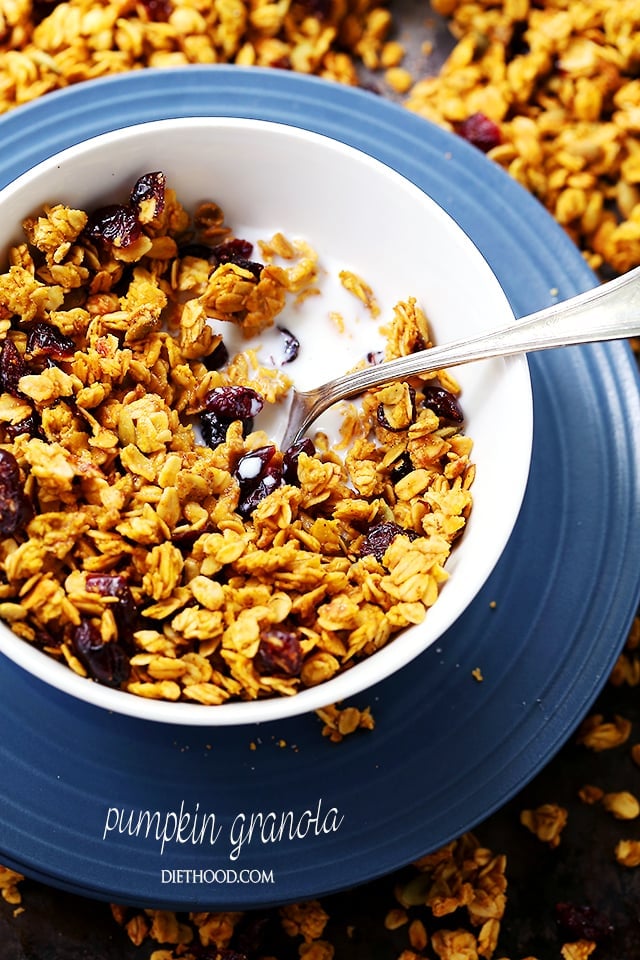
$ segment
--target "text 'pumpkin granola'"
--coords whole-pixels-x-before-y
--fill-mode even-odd
[[[273,324],[287,303],[317,291],[319,257],[306,243],[292,243],[279,235],[260,244],[262,263],[252,259],[253,244],[232,236],[219,206],[206,202],[190,218],[159,171],[140,177],[126,202],[87,212],[56,203],[23,223],[25,240],[10,249],[8,269],[0,278],[0,615],[17,634],[86,677],[149,698],[210,704],[291,694],[324,681],[382,647],[400,629],[421,622],[447,576],[444,565],[472,507],[471,439],[463,434],[457,384],[444,372],[368,392],[359,415],[345,414],[341,457],[323,434],[282,451],[253,422],[265,406],[283,401],[292,383],[282,368],[262,366],[254,338]],[[414,300],[399,303],[385,329],[387,359],[429,345],[428,321]],[[211,320],[228,322],[245,337],[247,348],[231,356]],[[300,343],[287,331],[286,363],[294,360]]]

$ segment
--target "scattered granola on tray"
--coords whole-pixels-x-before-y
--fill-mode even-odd
[[[233,236],[217,203],[205,203],[189,217],[159,171],[140,176],[125,201],[87,212],[56,203],[24,221],[24,241],[10,249],[8,270],[0,276],[0,616],[22,637],[84,676],[143,697],[206,704],[290,694],[322,682],[379,649],[404,627],[420,623],[438,596],[452,544],[462,533],[472,505],[471,438],[465,435],[456,382],[444,372],[389,385],[365,394],[359,417],[345,416],[341,456],[323,433],[283,451],[258,425],[262,409],[285,399],[292,382],[281,366],[263,366],[255,337],[275,324],[289,300],[317,291],[318,255],[305,243],[292,244],[279,235],[261,244],[261,262],[254,259],[252,242]],[[428,321],[414,299],[399,303],[385,328],[388,359],[429,344]],[[219,327],[239,330],[244,348],[231,356]],[[364,282],[345,272],[349,288],[372,305],[374,296]],[[298,340],[286,329],[286,371],[297,354]]]
[[[220,0],[214,3],[179,0],[103,0],[99,5],[87,0],[35,4],[30,0],[13,0],[0,6],[0,114],[71,84],[132,70],[219,63],[287,69],[354,86],[361,82],[395,96],[412,111],[463,136],[503,167],[544,205],[581,248],[593,269],[622,272],[640,263],[640,176],[637,149],[640,95],[637,73],[640,14],[637,0],[544,0],[433,0],[424,9],[448,19],[453,48],[436,74],[428,43],[415,63],[394,33],[403,11],[378,0],[298,0],[294,3],[263,0]]]

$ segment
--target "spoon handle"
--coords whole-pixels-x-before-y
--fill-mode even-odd
[[[621,339],[640,335],[640,266],[622,276],[576,296],[533,313],[508,326],[468,340],[459,340],[367,368],[331,381],[324,386],[332,395],[332,403],[360,393],[369,388],[398,379],[476,360],[597,341]]]
[[[620,277],[527,316],[508,326],[471,339],[455,341],[362,369],[332,380],[313,390],[295,393],[285,436],[287,440],[299,435],[328,407],[341,400],[358,395],[371,388],[400,379],[478,360],[583,343],[627,338],[640,335],[640,266]]]

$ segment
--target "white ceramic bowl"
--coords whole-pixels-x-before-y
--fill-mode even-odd
[[[332,139],[285,125],[244,119],[186,118],[141,124],[91,139],[42,162],[0,192],[0,262],[6,270],[6,250],[20,235],[20,222],[47,203],[63,202],[86,210],[123,199],[140,174],[160,169],[188,209],[204,199],[216,198],[237,235],[255,240],[281,230],[285,235],[309,240],[332,275],[347,267],[371,282],[385,317],[396,302],[414,295],[426,311],[435,343],[471,336],[514,321],[500,284],[477,249],[452,218],[418,188],[375,159]],[[467,432],[474,440],[473,459],[477,466],[472,516],[447,565],[450,576],[424,622],[403,632],[373,656],[327,682],[289,697],[214,706],[151,701],[81,678],[0,625],[0,651],[35,676],[70,695],[109,710],[149,720],[192,725],[222,725],[264,722],[303,713],[346,699],[388,677],[439,639],[473,600],[502,554],[519,512],[528,476],[532,437],[532,402],[527,360],[519,357],[481,361],[454,370],[461,385]],[[337,341],[329,326],[319,325],[315,343],[306,342],[295,367],[295,383],[306,388],[344,372],[371,347],[374,325],[362,323]],[[348,309],[342,287],[327,280],[323,309]],[[310,298],[304,309],[320,315],[319,298]]]

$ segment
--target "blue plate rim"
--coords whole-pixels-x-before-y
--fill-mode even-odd
[[[259,907],[334,892],[389,872],[471,828],[511,798],[560,749],[600,691],[619,652],[638,604],[640,548],[634,524],[623,522],[623,511],[638,498],[640,411],[637,368],[628,344],[606,344],[529,358],[538,420],[531,477],[521,516],[505,556],[477,600],[437,647],[399,677],[372,690],[372,708],[380,717],[375,731],[334,746],[323,740],[315,718],[285,723],[273,729],[216,731],[207,744],[207,734],[115,717],[108,718],[51,691],[4,660],[0,676],[5,722],[10,724],[1,752],[12,780],[0,802],[0,855],[9,865],[72,892],[144,906],[191,907]],[[0,185],[75,140],[133,122],[179,115],[236,115],[278,120],[337,137],[389,164],[432,195],[464,227],[496,272],[517,316],[590,287],[597,281],[578,251],[545,210],[511,178],[472,147],[407,110],[366,92],[315,78],[256,68],[215,65],[174,70],[149,70],[91,81],[58,91],[0,118],[5,151],[0,163]],[[99,840],[105,817],[97,794],[108,782],[116,795],[152,805],[162,787],[168,811],[175,809],[181,792],[167,781],[167,769],[185,777],[193,804],[212,748],[231,766],[227,781],[219,784],[221,809],[237,811],[240,792],[247,788],[274,808],[282,785],[289,805],[309,806],[324,780],[339,784],[327,801],[343,810],[351,826],[310,841],[302,859],[295,842],[259,851],[254,864],[279,871],[275,887],[223,884],[222,889],[160,883],[161,863],[180,866],[181,859],[125,838]],[[561,540],[553,545],[554,584],[534,569],[530,580],[545,598],[543,607],[517,587],[525,548],[537,538],[552,542],[552,530],[540,534],[540,514],[559,492],[563,508],[552,516]],[[554,409],[573,390],[579,394],[592,427],[589,433],[571,410]],[[571,496],[575,485],[588,508],[604,496],[611,505],[600,518],[585,518]],[[541,636],[565,621],[568,602],[578,611],[570,638]],[[605,529],[612,525],[619,536],[619,561],[605,563]],[[402,816],[397,815],[382,773],[406,789]],[[422,770],[413,789],[407,765],[428,764],[442,779],[436,787]],[[462,681],[476,656],[488,665],[484,682]],[[596,575],[609,589],[609,603],[589,602]],[[592,549],[593,569],[576,562],[576,542]],[[79,757],[96,778],[91,788],[74,769]],[[377,796],[363,800],[360,783],[365,773]],[[507,642],[501,632],[521,626],[524,640]],[[97,742],[108,762],[104,771],[91,755]],[[539,657],[557,654],[548,670]],[[396,705],[398,690],[404,696],[406,713]],[[581,479],[572,461],[581,458]],[[492,699],[504,702],[499,715]]]

